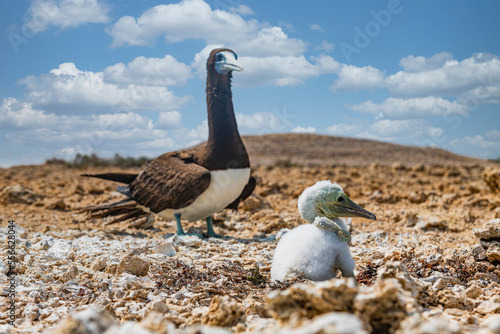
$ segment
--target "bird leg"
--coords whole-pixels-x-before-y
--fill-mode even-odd
[[[345,242],[349,245],[351,244],[351,234],[346,230],[339,226],[338,224],[331,220],[326,218],[319,220],[315,220],[314,225],[319,228],[324,230],[333,232],[337,234],[340,240],[344,241]]]
[[[201,239],[203,239],[203,238],[200,234],[196,233],[185,233],[185,232],[182,227],[181,222],[181,214],[179,213],[175,213],[174,216],[176,221],[177,231],[177,235],[181,236],[192,235],[196,236]]]
[[[176,221],[177,233],[179,235],[186,235],[186,234],[183,229],[181,223],[181,214],[179,213],[175,213],[174,216]]]
[[[217,234],[214,230],[213,227],[212,217],[210,216],[206,218],[207,226],[207,235],[208,237],[221,238],[230,238],[227,236],[225,236]]]

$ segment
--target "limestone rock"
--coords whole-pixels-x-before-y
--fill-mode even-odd
[[[251,195],[251,196],[244,200],[241,204],[242,209],[245,211],[249,211],[254,210],[258,208],[262,207],[263,203],[261,199],[255,195]]]
[[[167,241],[169,242],[163,242],[153,247],[153,253],[158,254],[163,254],[167,256],[174,256],[176,253],[176,251],[171,241]]]
[[[38,320],[39,316],[39,307],[38,305],[33,303],[30,303],[26,305],[22,311],[23,316],[27,319],[31,321],[35,321]]]
[[[420,204],[426,201],[429,196],[430,195],[423,192],[413,192],[408,195],[408,200],[412,203]]]
[[[496,218],[498,219],[493,219],[486,223],[485,228],[473,229],[473,233],[477,238],[482,239],[488,240],[493,239],[500,239],[500,219]]]
[[[429,320],[424,320],[418,313],[402,321],[399,328],[396,332],[396,334],[409,334],[407,333],[416,334],[459,334],[463,333],[459,323],[454,321],[452,322],[445,321],[444,319],[438,318],[433,318]]]
[[[486,256],[489,262],[490,261],[491,262],[500,261],[500,242],[497,243],[492,245],[487,249]]]
[[[440,304],[444,306],[444,308],[453,308],[462,309],[464,306],[463,299],[457,294],[451,290],[449,289],[444,289],[437,291],[437,297],[439,301]]]
[[[377,280],[381,280],[389,278],[396,278],[399,282],[404,290],[408,291],[412,293],[413,297],[415,297],[421,292],[422,288],[412,276],[402,262],[396,261],[392,261],[394,262],[389,262],[378,270]]]
[[[500,313],[500,303],[496,303],[491,301],[484,301],[474,310],[480,314],[485,315],[496,313]]]
[[[130,254],[121,259],[120,263],[118,265],[117,269],[117,273],[129,272],[130,273],[137,276],[143,276],[147,275],[150,266],[149,262],[138,257]]]
[[[243,316],[245,315],[245,311],[242,305],[233,298],[226,296],[218,297],[220,296],[214,296],[209,306],[207,313],[203,315],[202,319],[202,323],[205,324],[225,327],[234,325],[241,320],[243,320]]]
[[[443,220],[439,221],[435,220],[421,220],[417,222],[416,227],[417,228],[424,230],[445,230],[449,227],[447,222]]]
[[[88,309],[72,314],[49,332],[51,334],[99,334],[104,332],[109,328],[117,323],[109,314],[96,308],[90,307]]]
[[[73,266],[70,267],[68,271],[63,274],[61,278],[61,281],[66,282],[70,280],[74,279],[78,277],[79,272],[77,267],[73,265]]]
[[[96,259],[95,259],[91,265],[91,269],[95,271],[102,271],[106,268],[107,262],[107,260],[105,256],[101,256]]]
[[[153,300],[155,301],[151,302],[150,307],[151,310],[156,312],[157,313],[163,314],[167,312],[168,312],[169,309],[168,308],[164,301],[160,300]]]
[[[141,320],[140,326],[155,333],[164,333],[166,334],[175,332],[175,325],[171,322],[167,321],[162,313],[154,312],[150,312],[142,322]]]
[[[477,284],[473,284],[464,291],[466,297],[474,299],[478,297],[483,293],[483,289],[479,286]]]
[[[350,313],[336,312],[331,312],[318,316],[311,320],[303,322],[299,328],[283,327],[276,334],[321,334],[325,333],[334,334],[369,334],[365,324],[356,316]]]
[[[64,210],[68,209],[68,206],[64,200],[65,199],[58,199],[50,203],[46,206],[48,209],[57,210]]]
[[[15,185],[13,186],[5,186],[0,193],[0,200],[6,204],[12,204],[16,203],[25,204],[32,204],[38,201],[42,197],[37,194],[32,190],[26,187],[19,185]]]
[[[358,289],[353,278],[344,278],[342,279],[334,279],[314,284],[308,284],[302,283],[293,285],[285,291],[276,290],[269,294],[267,300],[272,317],[285,322],[291,320],[305,317],[312,318],[318,315],[331,312],[352,312],[354,299]]]
[[[489,330],[488,334],[500,334],[500,315],[493,315],[489,317],[484,321],[483,326],[484,326]]]
[[[149,331],[149,330],[142,327],[138,324],[136,322],[128,321],[120,325],[115,325],[106,330],[104,334],[128,334],[132,333],[137,334],[153,334],[153,332]]]
[[[411,293],[404,290],[398,280],[394,278],[377,280],[375,286],[363,287],[355,298],[354,304],[355,314],[372,327],[372,332],[377,333],[395,333],[399,326],[400,322],[413,312],[420,312],[419,307],[416,301],[411,295]]]
[[[483,174],[483,178],[490,188],[492,192],[496,193],[500,193],[500,169],[496,168],[489,168],[485,170]]]

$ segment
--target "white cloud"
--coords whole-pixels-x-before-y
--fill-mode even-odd
[[[103,71],[104,75],[103,80],[108,83],[129,84],[154,85],[163,86],[177,86],[184,85],[192,76],[191,69],[188,65],[178,62],[175,58],[166,54],[164,58],[155,58],[137,57],[126,65],[122,62],[108,67]]]
[[[57,118],[54,114],[46,115],[43,111],[32,109],[32,105],[29,103],[23,103],[14,98],[5,98],[0,107],[0,128],[15,130],[31,129],[44,126],[48,124],[55,124]]]
[[[256,13],[248,6],[241,4],[241,5],[234,7],[230,7],[229,10],[234,13],[245,16],[246,15],[251,15]]]
[[[297,55],[307,50],[305,44],[302,40],[291,38],[289,38],[287,34],[283,32],[282,28],[274,26],[275,27],[264,27],[254,36],[246,41],[236,40],[231,43],[238,52],[247,56],[258,56],[260,57],[268,55],[283,56]]]
[[[155,123],[148,117],[133,112],[121,113],[82,115],[59,115],[34,108],[31,103],[22,103],[13,98],[6,98],[0,105],[0,129],[7,129],[12,130],[5,135],[10,146],[22,151],[28,147],[31,153],[34,147],[44,152],[44,157],[56,156],[66,159],[70,159],[77,153],[89,154],[94,152],[104,156],[112,156],[115,152],[128,156],[138,156],[145,155],[153,157],[172,150],[197,144],[207,139],[208,135],[208,126],[206,120],[192,130],[181,126],[181,115],[177,112],[160,113],[159,121]],[[165,131],[167,127],[176,129]]]
[[[429,122],[423,119],[411,120],[379,120],[372,122],[357,119],[347,123],[341,123],[332,125],[326,128],[326,132],[332,135],[341,136],[396,142],[409,145],[426,146],[433,145],[437,143],[442,143],[445,133],[442,128],[432,126]]]
[[[316,133],[316,128],[309,126],[305,128],[301,126],[297,126],[290,131],[293,133]]]
[[[358,121],[352,124],[344,123],[335,124],[330,126],[326,127],[326,132],[332,135],[341,136],[343,136],[358,137],[360,133],[361,133],[366,130],[365,129],[366,125]]]
[[[395,98],[389,98],[379,104],[367,101],[357,105],[351,105],[347,104],[346,107],[352,110],[365,113],[376,114],[376,118],[403,119],[434,117],[442,117],[454,115],[467,115],[467,107],[455,101],[451,102],[442,98],[429,96],[430,97],[405,99]]]
[[[158,127],[166,129],[171,128],[175,128],[180,126],[182,118],[182,115],[177,111],[171,111],[169,112],[160,112],[159,114]]]
[[[138,19],[128,16],[122,17],[108,29],[108,33],[114,38],[112,46],[133,45],[147,45],[152,43],[157,36],[164,35],[167,42],[177,42],[186,39],[203,39],[210,43],[215,41],[227,43],[232,41],[237,36],[245,36],[259,29],[260,25],[254,20],[246,21],[237,14],[222,10],[212,10],[208,4],[201,0],[184,0],[177,4],[159,5],[147,10]]]
[[[500,141],[500,131],[496,129],[492,129],[492,130],[487,131],[485,135],[486,138],[497,141]]]
[[[335,47],[336,46],[332,43],[327,42],[329,41],[323,40],[322,41],[318,46],[314,47],[314,50],[322,50],[326,52],[335,50],[334,49]]]
[[[406,72],[422,72],[441,68],[446,65],[446,63],[453,60],[452,54],[447,52],[443,52],[436,54],[429,58],[426,58],[422,56],[418,56],[416,57],[412,55],[405,57],[401,59],[399,65],[403,67]]]
[[[26,14],[27,19],[24,25],[23,29],[34,34],[47,30],[51,26],[55,26],[63,28],[71,27],[75,27],[85,23],[106,23],[110,20],[108,15],[110,10],[110,6],[98,0],[34,0],[31,4]]]
[[[261,23],[254,19],[246,21],[237,13],[221,10],[212,10],[208,4],[201,0],[184,0],[177,4],[161,5],[156,6],[146,11],[138,19],[128,16],[122,17],[106,31],[113,37],[112,47],[117,47],[125,45],[152,45],[158,36],[164,36],[167,42],[177,42],[187,39],[202,39],[208,44],[221,44],[231,46],[236,52],[247,55],[260,55],[264,53],[270,55],[282,55],[299,54],[307,50],[304,42],[298,39],[290,38],[278,27]],[[245,7],[239,7],[240,11]]]
[[[485,91],[488,99],[496,100],[500,99],[500,59],[496,56],[489,54],[480,53],[460,62],[455,60],[449,60],[448,54],[438,54],[437,60],[432,61],[433,57],[419,61],[414,60],[420,57],[410,59],[405,57],[402,65],[406,68],[416,72],[400,71],[393,75],[387,77],[384,81],[383,86],[389,89],[392,96],[397,97],[415,97],[433,95],[446,95],[457,96],[461,94],[467,94],[478,95],[479,89]]]
[[[451,149],[462,152],[464,152],[463,154],[485,158],[497,157],[500,158],[500,132],[497,130],[490,130],[484,135],[466,136],[462,138],[452,140],[450,144]]]
[[[364,89],[370,89],[378,87],[382,84],[384,77],[384,73],[377,69],[372,67],[373,66],[358,67],[351,65],[347,65],[343,64],[338,72],[338,78],[330,88],[334,92],[339,92],[358,91]]]
[[[321,32],[325,32],[325,31],[320,25],[316,24],[311,24],[310,26],[310,30],[311,29],[315,31]]]
[[[303,55],[298,56],[279,56],[255,58],[253,57],[241,57],[241,62],[246,70],[234,77],[235,84],[243,86],[259,86],[263,85],[282,86],[291,86],[304,83],[305,79],[328,73],[333,73],[338,69],[339,65],[332,57],[325,55],[320,55],[319,57],[311,58],[311,62],[306,59]]]
[[[120,111],[155,110],[176,109],[186,102],[188,98],[176,96],[165,87],[136,85],[137,84],[119,85],[104,82],[103,72],[80,71],[73,63],[63,63],[56,69],[51,70],[49,74],[43,74],[39,76],[28,76],[18,82],[25,85],[25,96],[28,101],[33,103],[35,107],[58,113],[82,113]]]
[[[192,129],[188,129],[183,127],[179,128],[174,131],[174,137],[177,138],[177,141],[182,143],[182,147],[190,147],[198,144],[207,140],[208,138],[208,120],[204,120],[198,125]]]
[[[272,113],[268,112],[256,112],[258,113],[248,114],[237,113],[236,117],[239,130],[244,133],[247,132],[256,133],[264,133],[282,130],[284,126],[280,119]]]
[[[301,84],[308,78],[334,72],[341,66],[333,58],[327,55],[321,55],[317,57],[312,57],[310,62],[302,55],[298,56],[283,56],[261,57],[251,57],[243,56],[238,58],[239,62],[243,65],[244,71],[233,74],[233,81],[235,85],[248,87],[253,86],[291,86]],[[206,79],[206,60],[211,50],[221,45],[209,45],[196,54],[191,65],[201,79]]]
[[[369,125],[368,130],[378,138],[382,140],[388,140],[393,141],[397,139],[402,139],[404,140],[409,139],[420,140],[427,137],[432,138],[440,136],[444,133],[444,129],[432,127],[426,120],[390,120],[386,119],[384,120],[379,120]],[[416,140],[413,144],[419,144]]]

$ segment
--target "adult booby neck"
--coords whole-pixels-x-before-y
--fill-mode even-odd
[[[166,153],[151,162],[138,174],[108,174],[86,175],[126,183],[127,186],[119,187],[118,191],[128,196],[127,200],[117,203],[85,208],[98,216],[120,216],[117,221],[144,216],[151,212],[155,213],[164,218],[176,220],[178,235],[185,234],[181,224],[181,219],[192,221],[206,218],[207,224],[207,236],[220,237],[213,230],[211,215],[225,208],[236,209],[239,202],[249,196],[255,188],[255,178],[250,176],[250,163],[245,147],[238,132],[232,100],[231,87],[232,71],[244,70],[237,60],[236,54],[231,49],[216,49],[211,52],[207,61],[207,105],[209,136],[207,143],[194,149]]]
[[[205,150],[202,157],[207,160],[202,164],[210,170],[222,170],[230,168],[242,168],[251,166],[245,148],[238,131],[232,99],[231,85],[232,71],[242,71],[243,67],[238,63],[236,54],[231,49],[216,49],[211,52],[207,62],[207,72],[206,95],[209,135]]]

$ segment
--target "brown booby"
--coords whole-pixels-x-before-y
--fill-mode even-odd
[[[247,152],[238,131],[232,100],[231,83],[232,71],[240,71],[244,69],[237,60],[237,56],[232,50],[221,48],[211,51],[207,61],[207,74],[206,97],[208,116],[209,138],[205,145],[192,149],[166,153],[155,159],[137,174],[119,174],[111,173],[105,174],[83,175],[124,183],[128,185],[118,187],[118,191],[127,196],[127,199],[116,203],[93,206],[84,209],[93,213],[94,217],[119,216],[115,221],[119,221],[146,216],[152,212],[168,220],[175,219],[177,224],[177,235],[185,235],[180,219],[191,221],[206,219],[207,225],[207,236],[212,237],[221,237],[214,232],[211,215],[225,208],[236,209],[239,203],[252,193],[256,184],[255,178],[250,176],[250,164]]]

